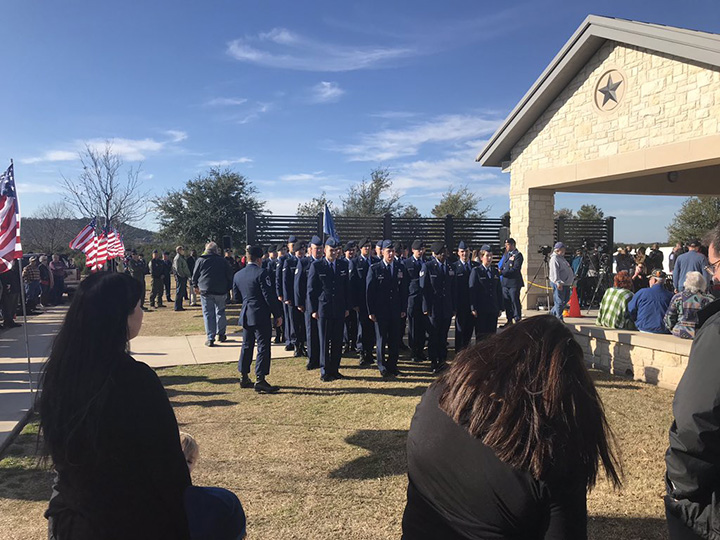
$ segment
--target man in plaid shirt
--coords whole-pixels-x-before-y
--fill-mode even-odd
[[[39,298],[42,291],[40,279],[40,270],[38,264],[37,256],[32,256],[30,259],[29,265],[23,268],[22,274],[26,295],[26,305],[31,312],[39,304]]]
[[[633,297],[632,286],[632,281],[627,271],[621,271],[614,277],[614,287],[607,290],[604,295],[601,302],[600,309],[596,322],[597,325],[610,328],[634,330],[635,326],[628,312],[628,304]]]

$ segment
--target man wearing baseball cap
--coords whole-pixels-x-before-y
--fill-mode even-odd
[[[673,270],[673,281],[675,292],[683,292],[685,279],[688,272],[693,271],[699,272],[707,278],[709,277],[705,270],[709,263],[707,257],[700,252],[701,242],[697,239],[689,241],[688,252],[677,257]]]
[[[571,266],[565,258],[566,246],[561,242],[557,242],[554,246],[554,251],[549,263],[549,279],[552,285],[553,291],[553,306],[551,313],[562,322],[563,318],[563,312],[569,301],[575,276]]]

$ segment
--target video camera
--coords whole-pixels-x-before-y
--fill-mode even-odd
[[[543,254],[545,256],[549,255],[552,253],[553,249],[551,246],[547,245],[543,245],[538,248],[538,252],[539,254]]]

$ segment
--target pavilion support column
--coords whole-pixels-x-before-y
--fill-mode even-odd
[[[545,290],[530,284],[539,267],[540,272],[534,282],[539,285],[545,286],[543,263],[543,256],[537,252],[539,247],[545,245],[552,246],[554,238],[554,190],[529,189],[529,190],[512,191],[510,195],[510,229],[512,237],[516,240],[518,249],[524,255],[523,275],[526,287],[521,296],[525,296],[522,309],[535,309],[539,297],[545,297]]]

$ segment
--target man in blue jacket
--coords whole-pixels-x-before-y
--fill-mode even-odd
[[[475,322],[476,342],[489,336],[494,335],[497,331],[497,323],[499,315],[502,310],[502,287],[497,269],[492,266],[492,254],[490,246],[484,244],[480,250],[481,263],[472,270],[470,278],[469,288],[470,306]]]
[[[300,258],[295,270],[294,281],[295,308],[303,314],[305,334],[301,335],[296,332],[296,351],[295,356],[306,356],[308,360],[306,366],[308,370],[320,368],[320,346],[318,326],[318,321],[311,316],[311,312],[308,308],[308,275],[310,266],[314,262],[322,259],[323,247],[322,241],[316,234],[311,239],[308,256]]]
[[[448,352],[447,341],[450,324],[455,311],[455,269],[446,261],[447,250],[443,241],[432,243],[431,248],[433,258],[425,263],[420,273],[420,283],[423,293],[423,312],[428,318],[428,331],[429,337],[428,352],[433,372],[438,373],[444,369]]]
[[[207,339],[205,345],[212,348],[216,337],[221,342],[226,341],[226,331],[227,323],[225,311],[227,293],[232,286],[233,276],[231,267],[219,253],[219,248],[215,242],[208,242],[205,247],[205,252],[197,261],[193,271],[192,284],[197,294],[201,294],[201,303]]]
[[[505,243],[505,252],[498,266],[500,271],[503,294],[503,302],[508,325],[521,321],[522,315],[522,310],[520,300],[520,292],[524,284],[522,273],[523,255],[516,249],[516,241],[512,238],[508,238]]]
[[[316,260],[312,263],[308,272],[308,308],[312,317],[318,324],[320,348],[320,361],[321,381],[326,382],[344,378],[339,369],[342,353],[344,323],[351,307],[349,272],[349,266],[346,260],[338,258],[340,248],[334,237],[329,237],[325,243],[325,259]]]
[[[233,280],[233,292],[236,299],[242,303],[238,324],[243,327],[243,341],[237,370],[241,373],[241,388],[254,388],[259,393],[275,393],[280,389],[267,383],[266,378],[270,371],[270,345],[272,330],[271,315],[274,319],[275,327],[283,324],[281,306],[274,293],[270,276],[267,270],[262,268],[263,250],[258,246],[251,246],[248,250],[249,262],[246,267],[236,273]],[[255,368],[257,381],[253,384],[249,377],[254,348],[257,342],[256,364]]]
[[[284,314],[284,320],[285,350],[289,351],[293,351],[295,347],[295,332],[293,325],[292,309],[284,294],[284,276],[287,274],[286,265],[292,266],[292,271],[294,274],[294,269],[297,263],[295,255],[295,245],[300,243],[295,235],[290,235],[288,239],[287,248],[287,253],[282,254],[278,259],[276,266],[276,277],[275,281],[276,293],[278,300],[282,303]]]
[[[664,323],[664,317],[668,309],[673,294],[665,288],[666,274],[661,270],[656,269],[652,273],[649,283],[651,287],[638,290],[628,304],[628,311],[638,330],[643,332],[664,334],[669,333]]]
[[[423,302],[422,289],[420,285],[420,275],[424,262],[425,244],[420,240],[415,240],[411,246],[413,255],[403,261],[405,267],[408,275],[408,299],[407,314],[409,330],[409,344],[413,361],[418,362],[428,360],[424,353],[427,330],[427,326],[426,317],[423,312]]]
[[[676,293],[684,291],[684,284],[687,273],[691,271],[695,271],[700,272],[705,278],[709,277],[705,270],[708,265],[708,259],[699,250],[701,246],[701,241],[694,240],[689,243],[688,252],[681,255],[676,259],[673,270],[673,282]]]
[[[378,370],[383,378],[390,378],[401,374],[397,367],[403,320],[406,314],[407,298],[407,272],[400,262],[395,260],[395,248],[392,240],[383,240],[382,245],[382,253],[383,259],[371,266],[366,279],[366,295],[368,318],[374,323],[375,329]],[[384,347],[387,346],[387,356]]]
[[[371,265],[379,261],[371,254],[372,243],[369,238],[363,238],[358,243],[359,254],[350,262],[351,288],[353,299],[353,305],[358,306],[358,326],[357,343],[360,354],[360,366],[365,367],[374,364],[373,349],[376,340],[374,324],[368,317],[366,293],[366,283]]]
[[[471,312],[471,306],[469,290],[469,282],[472,270],[479,264],[470,260],[470,248],[464,241],[460,241],[458,245],[458,254],[459,260],[453,263],[455,274],[455,285],[454,289],[455,299],[455,351],[458,352],[467,347],[470,343],[475,326],[475,319]]]

